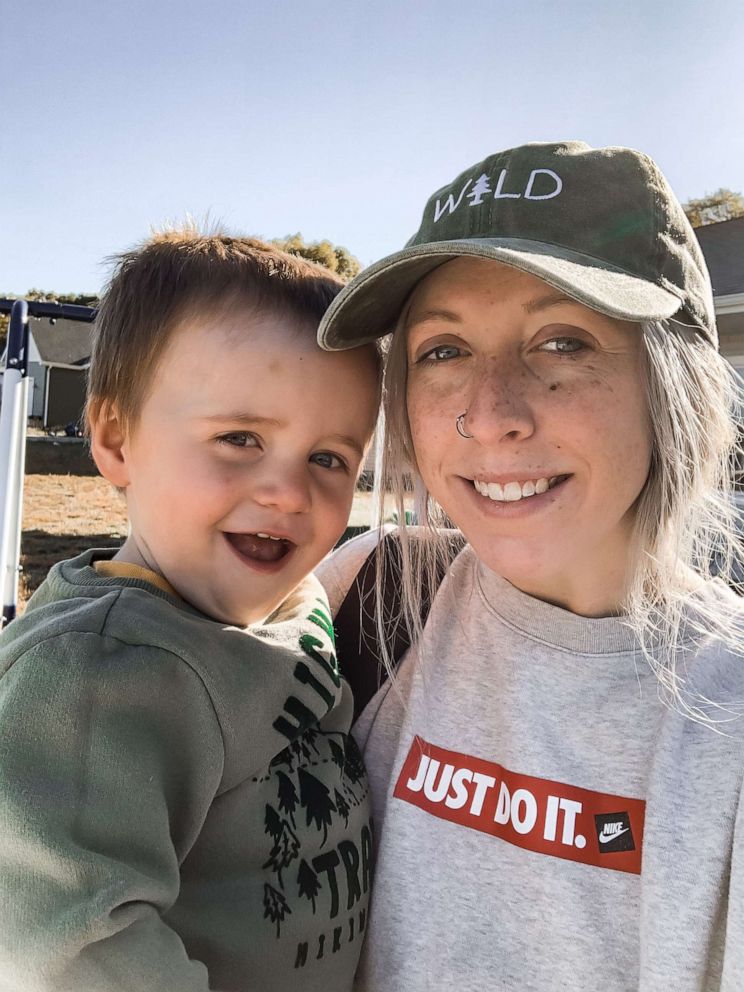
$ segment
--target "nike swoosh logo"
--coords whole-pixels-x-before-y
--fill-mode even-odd
[[[623,828],[623,829],[615,833],[609,835],[605,835],[604,830],[600,833],[599,837],[599,841],[601,844],[605,844],[615,839],[623,834],[629,830],[629,828]]]

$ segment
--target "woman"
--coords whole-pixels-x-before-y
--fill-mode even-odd
[[[380,474],[398,492],[401,521],[405,489],[414,478],[421,528],[399,528],[403,554],[402,615],[414,642],[356,724],[371,778],[378,840],[376,883],[359,988],[383,992],[439,989],[740,991],[744,986],[744,829],[741,797],[744,741],[744,639],[739,599],[708,571],[712,555],[726,574],[735,547],[726,473],[735,442],[733,374],[717,352],[711,288],[699,247],[674,194],[653,162],[636,151],[568,143],[528,145],[490,156],[429,199],[420,230],[403,250],[364,271],[332,304],[319,333],[326,348],[345,348],[393,331],[387,363],[385,463]],[[351,541],[326,564],[322,577],[337,607],[377,539]],[[423,624],[420,611],[437,559],[445,559],[445,576]],[[444,530],[454,526],[468,542],[459,556]],[[389,628],[382,654],[393,663]]]

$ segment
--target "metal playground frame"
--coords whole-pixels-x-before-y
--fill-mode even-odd
[[[15,618],[20,567],[20,553],[28,403],[31,380],[28,373],[29,357],[29,317],[61,318],[91,323],[95,318],[96,310],[85,306],[35,301],[0,299],[0,314],[10,314],[0,410],[0,582],[2,588],[2,614],[0,629]]]

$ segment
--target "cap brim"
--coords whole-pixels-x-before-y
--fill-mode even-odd
[[[470,255],[492,259],[534,275],[579,302],[608,316],[631,321],[667,319],[678,312],[682,304],[679,298],[667,289],[611,266],[607,263],[562,247],[518,239],[472,239],[424,244],[405,249],[383,259],[364,270],[334,299],[322,320],[318,332],[318,343],[328,350],[342,350],[371,342],[392,331],[407,297],[421,279],[440,265],[459,256]]]

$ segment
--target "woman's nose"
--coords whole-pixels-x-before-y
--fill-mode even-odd
[[[262,506],[274,508],[279,512],[287,514],[308,513],[311,507],[310,481],[306,471],[275,466],[262,472],[259,478],[253,478],[252,496],[255,501]]]
[[[531,387],[529,371],[515,362],[507,362],[490,359],[479,370],[472,384],[464,426],[466,432],[482,443],[499,443],[506,440],[521,440],[531,435],[535,428],[534,408],[530,397]]]

